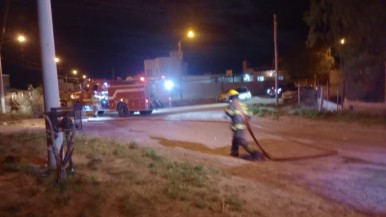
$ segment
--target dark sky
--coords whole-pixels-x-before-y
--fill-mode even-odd
[[[91,76],[98,77],[111,77],[113,69],[115,74],[124,77],[142,72],[144,67],[143,63],[145,59],[168,55],[169,51],[177,49],[177,43],[189,27],[197,31],[197,37],[193,40],[183,42],[184,59],[189,63],[189,74],[218,73],[225,73],[225,69],[233,69],[234,73],[240,73],[242,60],[247,60],[254,66],[271,66],[273,61],[273,13],[277,13],[278,21],[278,32],[279,56],[283,56],[295,48],[304,45],[307,34],[307,28],[302,19],[304,13],[308,8],[309,0],[290,1],[286,0],[51,0],[52,8],[56,53],[62,60],[58,73],[62,74],[74,68]],[[10,43],[3,45],[3,74],[11,74],[11,82],[12,86],[25,87],[29,83],[41,82],[41,73],[39,35],[36,0],[11,0],[5,39],[9,39],[19,32],[28,35],[30,41],[22,47],[18,45]],[[5,8],[5,0],[1,0],[1,20],[3,20]]]

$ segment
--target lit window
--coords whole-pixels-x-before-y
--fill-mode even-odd
[[[257,76],[257,81],[259,82],[263,82],[265,80],[264,77],[265,76]]]
[[[278,80],[284,80],[284,76],[283,75],[279,75],[278,78]]]
[[[249,74],[245,74],[244,77],[243,81],[246,82],[252,82],[252,78]]]

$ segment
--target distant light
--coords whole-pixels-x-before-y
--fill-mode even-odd
[[[140,77],[140,81],[144,82],[145,80],[145,78],[144,77]]]
[[[17,39],[19,42],[24,43],[26,41],[26,37],[22,35],[19,35],[17,38]]]
[[[168,90],[169,90],[173,89],[174,85],[173,81],[169,80],[166,80],[164,83],[165,88]]]
[[[247,82],[251,81],[251,76],[249,74],[245,74],[244,79],[244,81],[248,81]]]
[[[82,77],[83,79],[87,79],[85,78],[88,76],[84,75]]]
[[[78,72],[77,70],[73,70],[72,72],[75,76]]]
[[[162,79],[165,79],[165,76],[161,76]]]
[[[104,86],[108,86],[108,83],[106,82],[103,83]]]
[[[54,60],[57,64],[58,63],[60,62],[60,58],[56,57],[55,56]]]
[[[344,45],[345,43],[345,39],[343,38],[340,40],[340,44]]]
[[[187,34],[188,37],[190,38],[194,38],[195,37],[195,33],[191,30],[189,30]]]

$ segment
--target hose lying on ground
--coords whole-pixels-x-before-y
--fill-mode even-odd
[[[240,112],[244,122],[249,132],[257,146],[261,151],[264,155],[267,158],[274,161],[282,161],[297,160],[314,158],[327,156],[337,154],[336,150],[325,149],[320,147],[313,147],[319,149],[324,151],[324,153],[311,155],[304,156],[290,157],[284,157],[276,158],[271,156],[261,145],[256,138],[252,130],[248,119],[246,115],[241,108],[241,107],[238,101],[234,101],[237,108]]]

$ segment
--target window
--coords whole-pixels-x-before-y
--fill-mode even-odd
[[[246,82],[252,82],[253,80],[253,76],[252,76],[249,74],[245,74],[243,78],[243,81]]]
[[[257,76],[257,81],[259,82],[263,82],[265,80],[264,77],[265,76]]]

